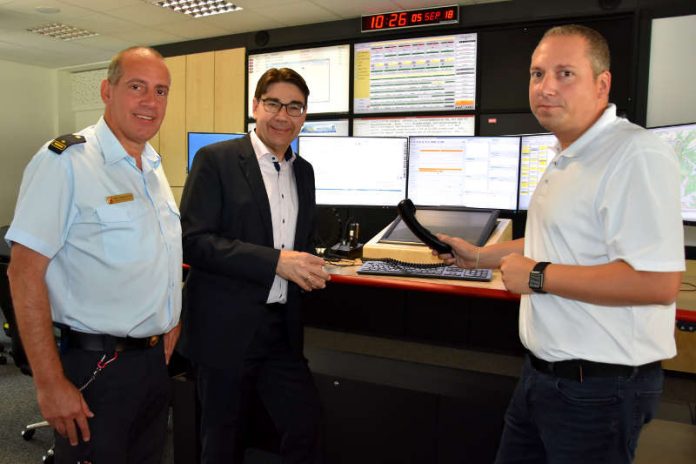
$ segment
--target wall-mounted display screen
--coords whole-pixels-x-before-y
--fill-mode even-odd
[[[319,205],[395,206],[406,196],[406,170],[408,150],[408,139],[404,137],[334,137],[316,136],[312,137],[300,136],[299,154],[311,163],[315,171],[316,201]]]
[[[354,45],[354,113],[380,113],[397,112],[474,110],[476,102],[477,33],[359,43]]]
[[[464,116],[409,117],[397,118],[357,118],[353,120],[353,135],[358,136],[425,136],[448,135],[471,136],[475,134],[475,116],[471,115]]]
[[[333,136],[349,136],[349,121],[345,118],[340,120],[312,121],[305,121],[300,133],[301,136],[312,136],[316,135]]]
[[[291,50],[259,54],[250,54],[248,58],[248,115],[252,115],[252,103],[257,83],[262,74],[268,69],[286,67],[291,68],[299,73],[305,80],[310,90],[308,105],[308,112],[314,114],[348,112],[349,108],[349,81],[350,59],[350,44],[307,49]]]
[[[198,132],[188,132],[188,152],[187,161],[188,171],[190,172],[194,158],[199,149],[206,145],[242,137],[247,134],[241,133],[220,133]]]
[[[680,184],[682,217],[685,222],[696,222],[696,123],[690,123],[653,128],[649,129],[671,145],[674,149],[679,159],[681,175]]]
[[[443,137],[410,137],[409,146],[408,196],[416,205],[429,206],[451,206],[513,210],[517,209],[518,176],[520,144],[520,137]]]
[[[548,165],[552,160],[556,154],[552,148],[557,144],[557,138],[552,134],[536,134],[521,136],[520,167],[519,200],[519,210],[527,210],[533,193]]]

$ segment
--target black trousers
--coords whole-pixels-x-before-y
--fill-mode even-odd
[[[305,359],[300,355],[291,353],[287,339],[286,325],[281,310],[265,309],[265,322],[257,332],[245,355],[243,366],[235,369],[218,369],[196,365],[197,388],[201,406],[201,435],[202,441],[201,464],[241,464],[244,459],[245,444],[243,438],[247,433],[250,399],[255,391],[263,403],[281,437],[280,452],[284,463],[305,464],[319,462],[319,434],[320,408],[318,394]]]
[[[86,461],[95,464],[160,463],[166,437],[167,418],[171,392],[164,356],[162,341],[152,348],[120,352],[117,359],[100,372],[94,381],[82,392],[87,404],[95,416],[89,420],[91,439],[88,443],[82,441],[75,447],[56,433],[55,462],[59,464],[73,464]],[[98,362],[104,353],[77,349],[70,349],[61,356],[66,376],[79,388],[90,378]]]

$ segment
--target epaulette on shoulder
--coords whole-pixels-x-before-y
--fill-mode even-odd
[[[73,145],[78,144],[85,143],[86,141],[85,137],[81,135],[73,134],[66,134],[56,138],[49,144],[48,148],[55,153],[59,155],[63,153],[67,148]]]

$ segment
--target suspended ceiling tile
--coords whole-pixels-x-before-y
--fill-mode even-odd
[[[163,8],[143,2],[138,3],[108,11],[109,15],[134,23],[147,26],[155,26],[159,24],[170,23],[186,17],[183,13],[179,13],[169,9]]]

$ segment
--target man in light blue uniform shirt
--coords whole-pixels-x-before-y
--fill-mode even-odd
[[[96,462],[100,463],[159,462],[165,438],[169,396],[169,384],[166,367],[179,335],[179,318],[181,307],[181,231],[178,210],[161,165],[161,158],[147,142],[158,131],[165,114],[171,76],[160,54],[150,48],[134,47],[116,55],[100,88],[106,111],[98,123],[75,134],[60,137],[40,148],[25,170],[14,218],[5,239],[13,245],[9,274],[20,335],[32,367],[40,411],[56,432],[56,462]],[[61,348],[58,354],[53,334],[53,324],[61,329]],[[84,389],[99,362],[102,369]]]

